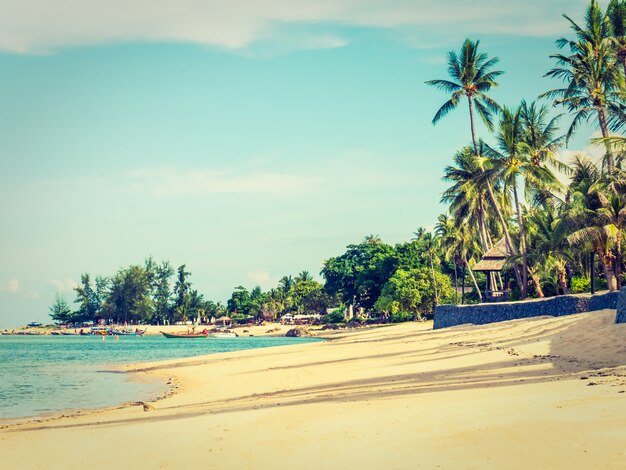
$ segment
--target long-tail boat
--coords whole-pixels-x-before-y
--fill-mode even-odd
[[[167,338],[205,338],[208,336],[208,332],[204,331],[200,333],[186,333],[182,334],[172,333],[168,333],[161,331],[161,334]]]

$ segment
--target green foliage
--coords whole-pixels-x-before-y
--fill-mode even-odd
[[[73,318],[73,313],[67,301],[62,294],[58,293],[55,296],[55,300],[53,304],[49,309],[50,311],[50,315],[55,322],[62,323],[74,321]]]
[[[343,255],[329,259],[325,262],[321,272],[326,281],[325,288],[330,295],[338,295],[343,303],[350,304],[370,310],[380,295],[382,287],[395,270],[398,263],[397,253],[393,247],[382,242],[379,238],[371,236],[358,245],[349,245]]]
[[[591,287],[591,283],[589,278],[584,277],[580,276],[574,276],[571,280],[571,290],[570,288],[571,293],[583,293],[590,292]]]
[[[434,279],[436,286],[433,282],[433,273],[427,267],[408,270],[399,269],[383,287],[381,295],[375,305],[376,309],[386,314],[391,318],[412,318],[422,319],[424,315],[432,313],[436,301],[435,290],[436,288],[442,303],[450,302],[454,295],[450,278],[437,271],[434,272]]]
[[[334,310],[323,317],[323,322],[326,323],[341,323],[345,321],[345,307],[341,307]]]

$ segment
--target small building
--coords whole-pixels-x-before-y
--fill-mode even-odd
[[[218,326],[230,327],[232,323],[232,321],[230,317],[226,316],[223,316],[215,320],[215,325]]]
[[[511,253],[506,244],[506,240],[502,237],[493,247],[483,254],[481,259],[471,270],[475,272],[483,272],[486,276],[486,283],[482,298],[482,302],[492,302],[507,301],[510,296],[510,291],[508,288],[508,280],[506,271],[503,280],[502,272]]]

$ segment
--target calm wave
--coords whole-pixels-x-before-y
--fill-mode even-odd
[[[118,342],[109,337],[103,342],[100,337],[62,336],[0,336],[0,418],[11,418],[41,415],[76,408],[86,409],[116,405],[128,401],[148,400],[164,392],[166,387],[160,383],[142,383],[130,380],[128,375],[106,372],[107,365],[188,357],[214,353],[292,344],[317,340],[313,339],[274,337],[243,337],[235,339],[221,339],[217,338],[184,340],[168,339],[158,336],[136,337],[120,337]]]

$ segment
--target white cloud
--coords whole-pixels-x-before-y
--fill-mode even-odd
[[[257,270],[247,273],[247,279],[256,285],[259,285],[261,288],[266,289],[276,284],[271,277],[269,272],[265,270],[261,269],[257,269]]]
[[[0,49],[24,53],[43,53],[65,46],[136,41],[161,42],[185,42],[236,49],[240,49],[271,36],[286,24],[326,26],[343,25],[388,28],[412,27],[445,29],[484,34],[495,33],[533,35],[553,35],[566,30],[567,26],[560,14],[565,11],[575,15],[580,14],[587,1],[557,0],[527,0],[523,2],[503,2],[499,0],[479,0],[472,2],[453,0],[434,2],[430,0],[273,0],[258,1],[248,0],[179,0],[175,2],[155,0],[4,0],[0,17]],[[303,47],[337,47],[346,41],[342,39],[323,35],[316,39],[304,38]]]
[[[581,154],[595,162],[600,162],[605,153],[604,146],[590,143],[580,149],[562,149],[559,153],[559,157],[560,161],[567,163],[571,162],[572,158]],[[592,139],[602,137],[600,132],[596,130],[589,138]]]
[[[13,294],[19,295],[21,297],[32,299],[39,299],[40,297],[39,293],[33,290],[23,290],[21,287],[20,282],[18,278],[13,278],[6,282],[3,287],[0,287],[0,292],[7,292]]]
[[[15,293],[19,292],[19,279],[15,278],[8,281],[4,290],[8,292]]]
[[[309,176],[293,175],[275,172],[259,172],[248,174],[209,169],[182,170],[161,168],[133,170],[129,173],[130,185],[143,193],[149,193],[156,197],[161,197],[181,195],[194,195],[224,193],[271,194],[300,194],[314,190],[316,178]]]
[[[53,279],[48,281],[49,284],[53,286],[56,290],[61,292],[68,291],[72,291],[78,284],[76,281],[70,278],[66,278],[65,280]]]

